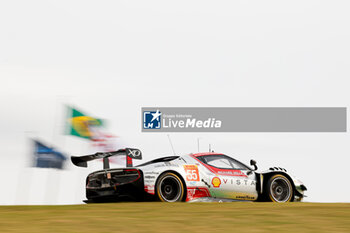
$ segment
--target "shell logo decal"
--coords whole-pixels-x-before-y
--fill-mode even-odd
[[[216,188],[220,187],[221,183],[221,181],[219,177],[214,177],[212,180],[212,184],[214,188]]]

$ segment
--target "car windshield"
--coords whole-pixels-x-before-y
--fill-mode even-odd
[[[226,155],[205,155],[203,156],[198,156],[197,158],[204,163],[217,168],[224,169],[244,170],[251,170],[249,167],[238,161]]]

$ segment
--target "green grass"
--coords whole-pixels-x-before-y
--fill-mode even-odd
[[[300,203],[290,203],[284,204],[266,203],[162,203],[122,203],[55,206],[0,206],[0,232],[225,232],[350,232],[350,204]]]

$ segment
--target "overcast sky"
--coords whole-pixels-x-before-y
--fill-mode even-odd
[[[92,149],[85,140],[62,135],[64,120],[64,104],[71,104],[92,115],[109,120],[109,132],[119,136],[124,143],[142,149],[145,160],[172,153],[166,134],[141,133],[141,107],[174,107],[349,107],[350,18],[348,1],[164,1],[0,1],[0,144],[1,148],[0,171],[3,187],[8,186],[0,195],[0,204],[55,204],[80,203],[84,196],[84,177],[94,168],[83,169],[67,164],[67,170],[61,171],[28,168],[31,152],[29,137],[38,137],[70,154],[90,153]],[[177,154],[197,152],[197,137],[201,138],[201,150],[206,151],[210,142],[215,151],[226,153],[247,163],[252,158],[257,159],[259,168],[266,169],[270,166],[282,166],[303,181],[308,188],[306,201],[335,202],[350,202],[349,172],[350,137],[348,133],[170,133]]]

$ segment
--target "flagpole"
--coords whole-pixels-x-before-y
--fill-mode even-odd
[[[26,159],[31,158],[31,164],[29,164],[27,160],[25,167],[29,168],[29,174],[24,175],[24,169],[21,169],[19,172],[18,180],[17,184],[16,195],[14,202],[16,202],[13,204],[18,204],[20,201],[21,197],[20,197],[23,192],[23,190],[27,190],[27,194],[24,199],[23,204],[28,204],[28,201],[30,194],[32,184],[33,170],[33,160],[34,162],[33,155],[34,151],[33,150],[33,136],[30,136],[31,133],[33,135],[37,133],[36,131],[25,131],[24,134],[27,141],[28,143],[28,138],[30,138],[30,142],[31,146],[30,145],[31,150],[29,151],[31,151],[30,155],[24,157],[28,158]],[[23,183],[24,183],[26,187],[24,189],[23,187]],[[24,177],[26,182],[23,182],[23,176]]]
[[[78,176],[77,174],[76,178],[77,176],[76,185],[74,202],[77,203],[81,204],[82,202],[79,189],[78,187],[80,187],[82,183],[81,178],[84,171],[83,172],[81,168],[78,168],[78,172],[77,170]],[[82,155],[85,154],[85,150],[84,149],[86,148],[85,144],[86,142],[84,141],[81,145],[81,153]]]
[[[54,139],[55,135],[56,135],[60,142],[59,145],[64,150],[62,151],[67,152],[66,147],[66,139],[65,135],[67,134],[67,129],[66,122],[68,117],[67,108],[67,102],[70,102],[71,96],[67,96],[63,95],[64,96],[58,96],[56,100],[56,108],[55,121],[54,123],[55,125],[53,137]],[[57,205],[57,199],[61,190],[62,170],[66,168],[64,163],[61,165],[63,166],[61,170],[57,170],[57,181],[55,187],[57,187],[57,192],[55,192],[55,196],[54,200]],[[64,120],[63,124],[59,124],[59,122],[63,122],[57,118],[59,114],[62,119],[62,116]],[[57,108],[58,109],[62,110],[57,112]],[[60,101],[59,97],[62,97],[61,101]],[[67,160],[69,161],[69,154]],[[57,113],[60,112],[60,114]],[[59,125],[58,127],[56,126]]]
[[[65,117],[65,120],[67,120],[66,117],[67,113],[65,109],[63,111],[62,106],[62,99],[67,99],[68,96],[56,96],[55,100],[54,119],[54,127],[52,133],[52,138],[54,145],[55,145],[59,147],[64,148],[63,151],[65,151],[65,137],[63,136],[62,135],[62,126],[58,117]],[[52,170],[48,169],[47,179],[46,184],[46,195],[45,200],[47,204],[57,204],[57,200],[60,189],[61,171],[59,170]],[[50,196],[52,196],[52,203],[50,203]],[[63,127],[65,127],[65,122],[64,124],[63,122]],[[55,184],[52,188],[52,183]],[[57,174],[57,176],[55,175],[53,174]],[[64,166],[64,164],[61,165]],[[64,167],[61,168],[64,169]],[[66,130],[65,128],[63,129]],[[63,134],[65,133],[64,131]]]
[[[52,183],[58,183],[53,179],[55,178],[53,175],[54,171],[49,168],[47,169],[47,174],[46,187],[45,202],[50,205],[51,204],[56,204],[57,192],[55,189],[53,193],[52,191],[52,200],[50,197],[50,196],[52,189],[51,190]],[[54,127],[52,133],[52,141],[54,145],[59,146],[60,146],[59,140],[58,127],[58,120],[59,98],[57,95],[55,99],[54,120]],[[53,201],[50,204],[50,199]],[[57,185],[54,187],[58,187]]]

